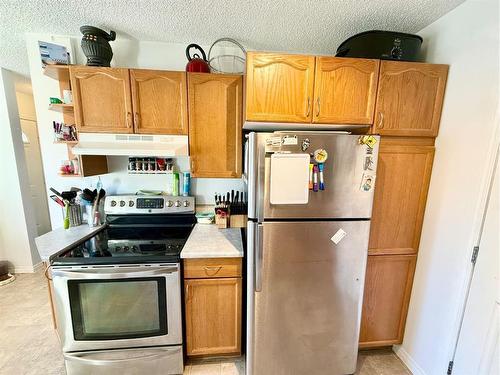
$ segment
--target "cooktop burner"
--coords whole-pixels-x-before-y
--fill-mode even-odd
[[[180,261],[180,253],[196,221],[194,213],[166,213],[154,214],[148,213],[134,214],[129,213],[117,215],[107,215],[106,220],[107,226],[90,238],[66,250],[52,256],[50,260],[53,265],[111,264],[165,262],[171,263]]]

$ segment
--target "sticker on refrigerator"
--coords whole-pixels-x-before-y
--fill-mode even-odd
[[[287,135],[283,137],[282,142],[283,145],[298,145],[298,141],[297,136],[291,136]]]
[[[266,139],[266,143],[267,145],[271,145],[276,147],[281,145],[281,137],[279,136],[275,136]]]
[[[358,138],[358,143],[362,145],[366,145],[370,148],[373,148],[377,142],[377,140],[374,136],[370,135],[363,135],[365,136],[360,136],[359,140]]]
[[[335,243],[336,245],[345,237],[347,233],[341,228],[331,237],[331,241]]]
[[[369,192],[373,189],[375,181],[375,177],[373,174],[365,173],[364,173],[362,177],[362,180],[360,186],[360,190],[364,192]]]

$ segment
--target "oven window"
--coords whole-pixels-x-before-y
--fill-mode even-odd
[[[165,278],[159,277],[135,278],[111,280],[69,280],[68,285],[74,336],[75,340],[104,340],[137,338],[163,335],[167,334],[167,318]]]

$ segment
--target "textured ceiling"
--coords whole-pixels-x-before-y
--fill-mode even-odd
[[[49,33],[63,35],[80,35],[79,26],[87,24],[117,31],[119,36],[142,40],[187,43],[195,42],[209,45],[218,38],[225,36],[234,38],[250,49],[284,51],[324,54],[334,54],[339,44],[348,37],[362,31],[377,29],[415,33],[434,21],[465,0],[264,0],[237,1],[225,0],[149,0],[93,0],[2,0],[0,6],[0,66],[28,75],[28,66],[24,38],[24,32]]]

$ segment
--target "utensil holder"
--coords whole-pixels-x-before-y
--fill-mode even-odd
[[[215,217],[215,223],[218,227],[220,229],[224,229],[229,227],[229,216],[226,214],[217,214]]]
[[[74,227],[78,226],[82,224],[82,215],[81,206],[79,205],[70,205],[69,208],[69,215],[70,227]]]

